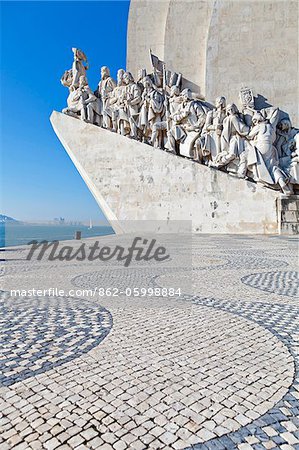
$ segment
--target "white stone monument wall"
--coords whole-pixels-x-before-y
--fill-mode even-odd
[[[179,156],[171,155],[161,150],[84,122],[61,113],[53,112],[51,118],[53,128],[105,215],[117,232],[122,231],[130,232],[134,230],[134,221],[192,221],[193,231],[197,233],[228,233],[237,234],[248,233],[267,234],[278,233],[279,227],[277,212],[277,199],[281,196],[278,192],[265,188],[260,185],[238,179],[218,170],[214,170]]]

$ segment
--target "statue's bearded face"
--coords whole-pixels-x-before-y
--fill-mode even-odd
[[[147,90],[148,89],[151,87],[151,82],[150,78],[146,76],[143,80],[144,84],[144,86]]]
[[[252,123],[255,125],[257,125],[257,124],[265,121],[264,117],[258,112],[257,112],[253,115],[252,119]]]
[[[219,97],[216,99],[215,106],[216,104],[216,108],[224,108],[225,106],[225,98],[223,97]]]
[[[234,115],[238,113],[238,110],[235,104],[230,104],[232,105],[228,105],[226,109],[227,115]]]
[[[179,88],[176,86],[172,86],[170,91],[170,95],[171,97],[175,96],[178,96],[179,94]]]
[[[106,78],[110,76],[109,69],[106,67],[102,67],[101,70],[101,78],[105,79]]]
[[[190,90],[188,89],[187,89],[182,93],[183,95],[183,100],[186,102],[192,99],[192,94]]]
[[[128,74],[126,72],[123,76],[123,81],[125,85],[128,85],[130,81],[130,78]]]
[[[124,72],[123,70],[119,70],[117,74],[117,80],[118,84],[121,84],[123,80]]]

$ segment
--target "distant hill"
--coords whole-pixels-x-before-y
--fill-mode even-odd
[[[4,215],[0,214],[0,223],[17,223],[19,222],[15,219],[11,217]]]

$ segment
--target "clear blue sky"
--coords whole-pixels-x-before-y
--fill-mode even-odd
[[[49,117],[53,109],[60,110],[66,106],[68,90],[60,84],[60,78],[64,71],[70,68],[73,60],[72,47],[82,48],[89,60],[88,80],[90,85],[94,90],[99,80],[99,70],[101,65],[108,65],[114,77],[119,67],[125,68],[126,60],[126,36],[129,1],[102,1],[26,2],[1,2],[2,29],[1,34],[1,150],[2,154],[1,173],[1,183],[2,197],[0,212],[20,220],[46,220],[61,216],[69,220],[102,220],[103,216],[98,206],[56,136],[49,122]]]

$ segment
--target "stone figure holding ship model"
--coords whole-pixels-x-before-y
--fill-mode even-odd
[[[252,89],[244,86],[239,93],[241,109],[232,103],[226,106],[226,99],[223,95],[216,99],[214,107],[207,103],[188,88],[184,88],[182,75],[166,69],[165,63],[150,52],[150,56],[153,69],[152,73],[147,73],[145,69],[139,69],[136,83],[131,73],[121,69],[117,73],[117,84],[110,75],[109,67],[101,67],[101,79],[94,94],[89,87],[86,76],[87,58],[81,50],[73,47],[74,59],[73,66],[62,75],[61,83],[69,89],[68,105],[63,112],[83,120],[180,156],[186,157],[211,168],[228,172],[232,175],[260,183],[272,189],[279,189],[287,196],[299,189],[299,130],[292,127],[290,118],[276,107],[257,109]]]

